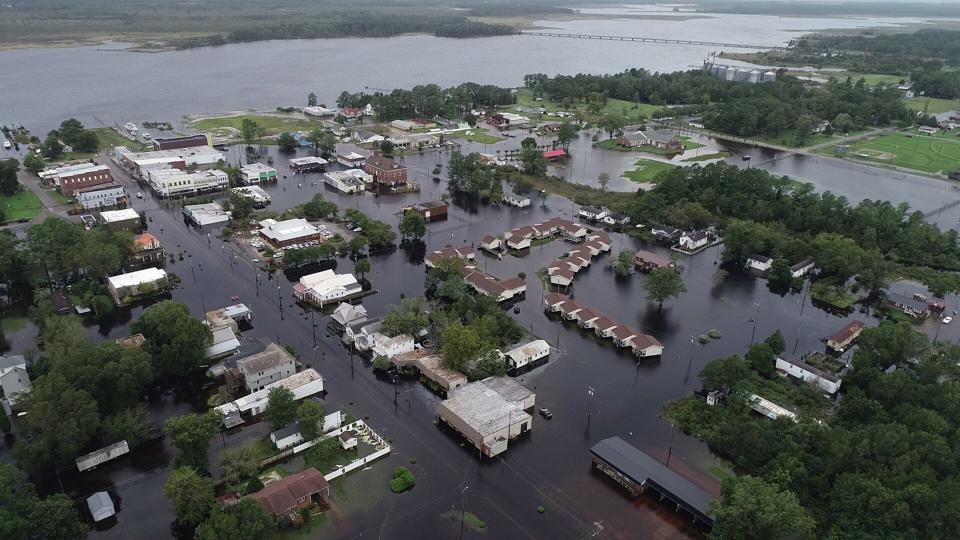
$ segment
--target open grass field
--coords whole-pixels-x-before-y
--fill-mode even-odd
[[[594,147],[606,150],[625,152],[639,152],[664,156],[671,156],[677,153],[669,149],[662,149],[650,146],[627,147],[618,145],[616,139],[604,139],[594,144]],[[676,137],[687,145],[687,151],[693,150],[704,147],[705,145],[692,141],[689,137],[681,136]]]
[[[643,183],[652,182],[657,175],[661,172],[667,171],[675,167],[675,165],[653,160],[645,159],[639,159],[634,164],[636,168],[633,170],[624,172],[622,176],[632,181]]]
[[[192,122],[196,128],[205,131],[215,131],[227,128],[240,130],[243,121],[248,119],[254,121],[266,130],[266,135],[270,136],[277,135],[283,132],[308,131],[324,126],[320,122],[307,119],[297,116],[285,116],[274,114],[241,114],[235,115],[200,119]]]
[[[802,145],[797,141],[796,134],[793,130],[789,130],[777,136],[766,135],[751,137],[755,140],[781,146],[793,148],[815,145],[828,142],[837,137],[825,135],[821,133],[810,135]]]
[[[721,151],[719,152],[699,155],[682,159],[682,161],[687,162],[700,162],[712,160],[717,159],[724,159],[732,156],[734,154],[729,151]]]
[[[24,219],[31,219],[37,216],[44,207],[38,197],[28,190],[24,189],[10,197],[0,195],[0,206],[3,210],[5,221],[16,221]]]
[[[908,78],[903,76],[871,73],[864,73],[845,71],[788,71],[788,74],[804,80],[811,77],[815,79],[828,79],[832,77],[840,81],[846,80],[849,76],[854,82],[863,78],[869,86],[877,85],[882,83],[889,84],[897,84],[903,79]]]
[[[494,144],[505,139],[491,135],[482,129],[474,129],[467,131],[460,131],[450,136],[453,137],[482,144]]]
[[[548,112],[554,112],[561,110],[572,113],[581,112],[586,120],[595,121],[600,117],[610,115],[624,117],[628,123],[636,122],[651,118],[653,113],[661,109],[660,107],[643,103],[635,103],[617,99],[609,98],[598,115],[587,114],[587,102],[574,102],[570,108],[563,108],[557,103],[545,98],[539,101],[534,98],[533,93],[530,89],[523,88],[517,91],[517,106],[528,107],[542,107]],[[514,108],[512,106],[505,109]]]
[[[955,110],[960,110],[960,101],[956,100],[949,100],[936,98],[920,97],[905,100],[905,104],[908,109],[919,111],[924,111],[925,106],[928,114],[936,114],[948,112]]]
[[[898,133],[893,133],[855,143],[846,151],[846,157],[864,160],[931,173],[949,172],[960,167],[960,141],[951,141],[947,139]],[[830,155],[840,155],[834,145],[824,149],[822,153]]]
[[[133,151],[143,151],[148,149],[147,145],[141,142],[132,140],[121,135],[111,128],[107,127],[101,127],[90,130],[97,134],[99,145],[101,151],[117,146],[124,146]]]

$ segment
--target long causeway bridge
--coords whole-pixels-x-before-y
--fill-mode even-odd
[[[765,45],[719,42],[690,40],[643,37],[639,36],[623,36],[567,33],[541,31],[523,30],[518,34],[533,36],[596,40],[635,42],[703,46],[721,49],[740,48],[746,49],[769,50],[785,51],[788,47]]]

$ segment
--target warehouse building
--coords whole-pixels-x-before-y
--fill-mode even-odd
[[[451,397],[437,404],[437,413],[440,420],[458,432],[485,456],[494,457],[507,449],[509,441],[529,431],[532,427],[532,416],[528,413],[535,405],[535,394],[509,377],[488,377],[488,378],[468,384],[452,392]]]
[[[312,225],[304,219],[300,218],[296,218],[282,221],[278,221],[273,219],[262,220],[259,224],[261,228],[259,232],[260,236],[269,243],[275,249],[285,247],[290,245],[312,241],[319,240],[321,236],[318,228]]]

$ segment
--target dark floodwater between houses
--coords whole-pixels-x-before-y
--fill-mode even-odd
[[[612,255],[601,257],[575,279],[571,295],[590,307],[657,337],[666,347],[663,358],[639,361],[573,326],[549,319],[541,308],[542,288],[534,273],[571,247],[561,239],[535,248],[523,256],[498,259],[480,253],[476,263],[495,276],[527,275],[528,292],[514,317],[532,334],[547,340],[555,347],[548,364],[518,377],[537,394],[537,405],[550,408],[555,415],[549,422],[537,416],[532,432],[495,460],[483,463],[435,424],[436,396],[414,381],[401,382],[396,406],[393,387],[356,358],[352,369],[349,355],[336,338],[323,332],[328,316],[316,313],[319,343],[315,350],[310,316],[292,302],[291,283],[281,275],[270,280],[261,272],[261,285],[256,288],[256,266],[245,259],[230,264],[235,247],[185,225],[177,205],[149,199],[134,202],[134,208],[147,210],[150,230],[178,260],[166,268],[183,279],[172,298],[188,305],[195,317],[238,296],[255,310],[254,327],[244,333],[244,340],[265,339],[291,345],[326,378],[326,409],[346,408],[393,441],[394,453],[371,470],[354,473],[352,489],[382,491],[384,495],[342,509],[335,520],[313,530],[310,538],[351,538],[376,534],[386,538],[423,538],[422,530],[436,531],[440,538],[457,534],[441,516],[458,505],[464,486],[466,508],[488,523],[489,533],[504,538],[579,538],[696,537],[701,533],[684,518],[649,497],[631,501],[617,485],[590,471],[590,447],[600,439],[615,435],[664,460],[671,437],[671,424],[662,417],[663,404],[699,388],[697,373],[711,359],[744,352],[753,338],[761,340],[778,328],[796,353],[824,349],[821,340],[853,318],[878,323],[866,314],[836,315],[817,308],[804,293],[781,296],[769,291],[764,281],[724,270],[716,263],[721,248],[712,248],[681,261],[688,292],[658,309],[642,293],[643,274],[618,279],[605,267]],[[173,536],[171,509],[161,490],[174,452],[164,439],[87,474],[63,473],[64,488],[77,498],[107,488],[121,504],[118,521],[93,538],[161,538]],[[268,149],[284,179],[266,188],[273,200],[270,210],[279,211],[306,201],[319,192],[342,208],[354,207],[395,226],[400,208],[413,202],[439,199],[447,190],[446,181],[434,182],[429,173],[437,162],[446,164],[447,153],[426,152],[405,157],[413,178],[421,182],[422,192],[390,196],[342,195],[323,186],[320,173],[292,177],[287,171],[287,156]],[[553,216],[573,217],[578,207],[566,199],[550,196],[526,209],[489,206],[454,197],[449,220],[430,224],[425,250],[466,243]],[[362,299],[370,314],[381,315],[389,304],[423,293],[423,250],[400,248],[391,253],[372,255],[369,279],[377,293]],[[670,466],[711,492],[719,493],[719,482],[707,471],[718,462],[701,442],[676,431]],[[151,413],[158,424],[171,415],[205,409],[206,392],[197,385],[152,398]],[[419,478],[415,490],[402,496],[391,496],[377,474],[403,464]],[[137,307],[108,324],[90,327],[90,336],[98,340],[124,337],[143,307]],[[211,442],[213,464],[224,445],[240,444],[265,435],[268,428],[261,422]],[[622,248],[667,250],[615,233],[613,255]],[[703,346],[690,340],[714,328],[724,337]],[[337,260],[338,272],[350,272],[354,264],[347,258]],[[944,326],[939,339],[956,339],[956,328]],[[930,320],[920,328],[933,336],[937,325]],[[47,492],[60,489],[54,478],[42,485]],[[277,282],[283,303],[283,319],[278,302]],[[26,342],[15,334],[14,344]]]

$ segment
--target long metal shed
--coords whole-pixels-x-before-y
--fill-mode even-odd
[[[631,445],[619,437],[612,437],[600,441],[591,448],[594,466],[628,489],[633,495],[638,495],[648,488],[654,489],[662,498],[666,498],[693,515],[695,521],[700,521],[711,527],[715,521],[708,513],[708,506],[713,497],[705,491],[644,452]]]

